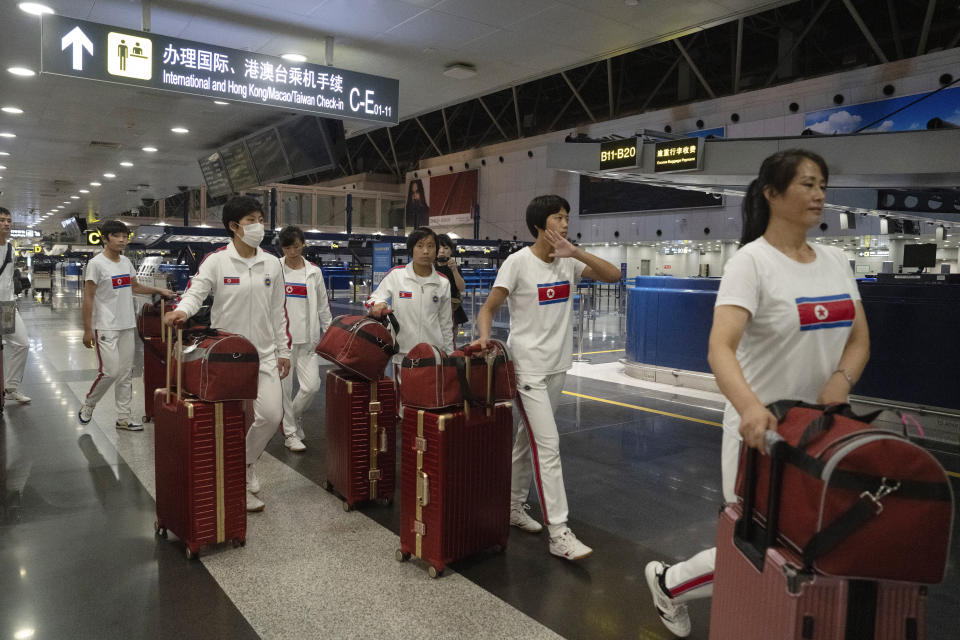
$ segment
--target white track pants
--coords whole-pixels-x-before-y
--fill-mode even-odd
[[[131,377],[135,348],[135,328],[120,330],[95,330],[95,349],[98,359],[98,374],[84,400],[85,405],[95,407],[113,383],[118,421],[131,418],[132,384]]]
[[[711,548],[700,552],[686,561],[670,566],[666,573],[665,582],[670,595],[678,602],[708,597],[712,596],[716,548]],[[721,450],[722,486],[725,501],[729,503],[738,502],[734,489],[739,460],[740,441],[724,431]]]
[[[535,480],[545,523],[549,525],[559,525],[567,522],[568,508],[562,473],[559,446],[559,436],[554,413],[560,402],[566,374],[562,372],[548,375],[529,375],[517,374],[518,406],[522,419],[519,424],[512,455],[512,478],[511,499],[513,504],[523,503],[527,498],[531,481]]]
[[[15,332],[4,336],[3,371],[4,387],[12,391],[18,389],[22,380],[28,356],[29,346],[29,339],[25,325],[17,309],[15,313]]]
[[[285,438],[295,435],[300,438],[304,437],[302,429],[297,422],[306,409],[310,405],[321,386],[319,371],[321,359],[314,351],[314,346],[307,343],[293,345],[292,349],[290,374],[282,380],[283,396],[283,430]],[[295,371],[299,388],[295,397],[293,395],[293,381]]]
[[[276,357],[260,360],[257,397],[253,404],[253,420],[246,437],[246,464],[253,464],[259,459],[270,440],[281,424],[283,417],[283,392],[278,370]],[[250,402],[244,402],[245,410],[249,411]]]

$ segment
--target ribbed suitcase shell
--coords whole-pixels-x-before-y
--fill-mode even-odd
[[[143,357],[144,361],[144,370],[143,377],[145,414],[143,419],[146,423],[154,419],[154,395],[156,390],[165,386],[165,362],[162,354],[163,346],[160,337],[143,337],[144,343]]]
[[[512,437],[512,407],[509,403],[495,405],[490,412],[481,407],[471,407],[468,417],[464,410],[443,414],[404,406],[402,430],[401,467],[401,522],[399,560],[414,555],[430,564],[432,577],[437,577],[449,563],[493,547],[506,548],[509,531],[509,513]]]
[[[396,396],[392,380],[387,378],[372,382],[345,370],[328,371],[326,380],[327,490],[334,490],[344,498],[345,508],[350,509],[357,503],[371,500],[392,501],[395,489],[396,443]],[[376,390],[375,412],[371,412],[371,387]]]
[[[242,403],[237,401],[214,403],[171,395],[171,403],[166,402],[165,389],[160,388],[154,394],[155,424],[155,457],[157,529],[171,531],[186,543],[190,555],[196,554],[201,547],[230,540],[237,544],[245,542],[246,527],[245,424]]]
[[[734,545],[734,526],[742,512],[740,506],[729,505],[721,513],[718,525],[717,549],[709,636],[711,640],[845,640],[846,635],[849,580],[816,574],[812,575],[799,573],[802,561],[795,553],[782,547],[771,547],[767,551],[762,573]],[[879,581],[874,634],[874,640],[922,640],[925,636],[925,587],[910,583]]]

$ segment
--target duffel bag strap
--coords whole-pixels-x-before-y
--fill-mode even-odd
[[[466,375],[466,363],[465,359],[470,356],[452,356],[446,359],[446,362],[452,362],[457,374],[458,380],[461,387],[461,394],[465,402],[477,404],[486,404],[481,400],[477,399],[473,392]]]
[[[848,403],[829,404],[824,408],[822,415],[810,423],[804,431],[796,447],[803,449],[821,434],[827,432],[833,427],[835,416],[839,415],[868,425],[880,415],[880,410],[861,415],[855,414]]]
[[[900,482],[883,478],[880,485],[874,493],[863,491],[854,505],[826,527],[813,536],[803,550],[803,560],[806,568],[810,569],[815,561],[832,550],[856,531],[883,511],[882,500],[888,495],[900,489]]]

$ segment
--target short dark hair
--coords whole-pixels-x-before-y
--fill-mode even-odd
[[[412,258],[413,249],[421,240],[429,237],[433,239],[435,244],[437,243],[437,235],[433,230],[427,227],[418,227],[411,232],[407,239],[407,249],[408,253]]]
[[[101,244],[106,245],[110,235],[115,234],[122,234],[126,237],[129,233],[129,229],[124,222],[117,220],[109,220],[100,225],[99,230]]]
[[[238,223],[242,218],[251,213],[256,212],[264,213],[263,206],[260,201],[255,198],[248,196],[235,196],[224,205],[222,215],[222,222],[225,228],[232,233],[229,226],[232,221]]]
[[[537,229],[545,229],[547,218],[563,209],[569,213],[570,206],[567,200],[560,196],[556,195],[542,195],[534,198],[527,207],[526,214],[526,223],[531,234],[535,239],[538,235]]]
[[[301,243],[306,244],[305,236],[302,230],[298,227],[290,224],[282,229],[279,234],[279,243],[282,249],[283,248],[293,245],[298,239]]]
[[[0,215],[5,215],[12,218],[12,216],[11,212],[7,208],[0,206]]]
[[[439,234],[436,236],[437,244],[437,248],[444,247],[450,248],[452,254],[456,251],[456,245],[451,237],[447,234]]]

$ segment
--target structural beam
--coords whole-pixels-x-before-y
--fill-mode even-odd
[[[936,3],[936,0],[929,0],[923,24],[916,55],[919,56],[924,54],[926,50],[928,37]]]
[[[887,0],[887,6],[890,19],[892,34],[894,42],[897,59],[904,59],[904,53],[900,33],[898,20],[896,14],[894,3],[894,0]]]
[[[852,3],[852,0],[843,0],[846,7],[876,55],[882,63],[888,63],[889,61],[860,15]]]
[[[571,90],[577,100],[586,112],[593,123],[598,122],[586,103],[581,96],[577,88],[573,84],[567,75],[565,71],[561,71],[560,74]]]
[[[390,163],[385,156],[381,151],[378,146],[372,138],[369,133],[365,133],[366,137],[369,141],[380,157],[388,168],[390,167]]]
[[[614,110],[613,81],[612,58],[606,58],[607,76],[608,97],[609,109],[609,118],[612,119],[615,117]]]
[[[397,176],[402,178],[402,173],[400,168],[392,135],[391,128],[388,127],[386,130],[395,167]]]
[[[822,14],[833,0],[825,0],[814,14],[805,28],[790,48],[785,57],[789,58],[796,50],[815,25]],[[779,69],[779,60],[777,65],[768,77],[763,88],[769,87],[775,78]]]
[[[418,117],[416,117],[415,120],[431,144],[437,152],[438,155],[443,155],[443,153],[438,146],[434,140],[430,135]]]
[[[505,140],[509,140],[509,137],[500,125],[496,118],[488,107],[483,99],[483,97],[479,97],[478,100],[484,110],[490,118]]]
[[[443,123],[444,132],[447,143],[448,153],[452,153],[452,142],[450,134],[449,125],[447,117],[445,108],[441,108],[441,112]]]
[[[518,95],[518,90],[515,84],[514,86],[511,87],[512,91],[513,101],[515,116],[517,131],[517,137],[518,139],[523,137],[522,132],[522,125],[519,108]]]
[[[678,38],[673,40],[675,44],[689,65],[696,76],[711,98],[716,98],[715,94],[703,75]]]
[[[743,40],[744,22],[743,18],[739,18],[737,22],[737,38],[735,63],[733,75],[733,94],[739,93],[739,89],[742,61],[742,50]]]
[[[563,106],[549,126],[547,127],[547,131],[553,131],[556,124],[575,99],[572,95]],[[596,65],[593,65],[578,87],[578,90],[583,87],[593,74],[597,67]]]
[[[679,64],[679,63],[683,58],[683,56],[678,56],[664,74],[658,83],[651,92],[647,99],[639,110],[644,112],[650,103]]]

